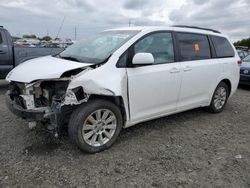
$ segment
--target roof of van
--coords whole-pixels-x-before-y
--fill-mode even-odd
[[[205,34],[209,34],[222,35],[220,32],[212,29],[198,27],[192,26],[185,26],[179,25],[181,26],[139,26],[127,27],[112,29],[111,29],[107,31],[118,30],[129,30],[133,31],[134,30],[151,32],[150,31],[154,32],[153,31],[167,30],[174,31],[189,32]]]

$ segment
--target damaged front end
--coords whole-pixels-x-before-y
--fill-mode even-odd
[[[34,83],[28,84],[17,82],[10,82],[10,89],[6,95],[6,102],[9,109],[16,115],[28,121],[30,127],[34,127],[37,121],[47,125],[48,130],[52,132],[57,137],[62,127],[65,122],[70,117],[68,117],[71,113],[76,107],[78,105],[88,100],[88,95],[84,93],[83,87],[79,87],[72,89],[67,89],[72,78],[61,78],[59,79],[35,81]]]

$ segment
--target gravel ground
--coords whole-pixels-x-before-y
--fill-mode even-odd
[[[115,145],[107,151],[92,155],[83,153],[70,143],[67,136],[59,140],[52,139],[47,133],[37,130],[29,130],[25,122],[11,114],[6,108],[4,100],[4,94],[7,89],[7,84],[1,80],[0,85],[0,123],[1,127],[0,138],[0,187],[105,187],[109,188],[114,187],[206,187],[244,188],[250,187],[250,88],[242,88],[231,98],[224,112],[220,114],[211,114],[199,109],[151,121],[123,130]]]

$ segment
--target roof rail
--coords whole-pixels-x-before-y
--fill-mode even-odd
[[[204,30],[211,31],[215,33],[222,33],[219,31],[207,28],[199,27],[195,26],[181,25],[173,25],[173,27],[187,28],[196,29]]]

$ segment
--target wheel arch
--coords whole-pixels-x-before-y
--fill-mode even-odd
[[[127,120],[127,115],[124,102],[122,97],[120,96],[112,96],[102,95],[92,94],[90,95],[88,100],[102,99],[105,100],[109,101],[113,103],[119,107],[121,111],[123,122],[123,126]]]
[[[230,96],[231,95],[232,87],[231,81],[228,79],[225,79],[221,80],[221,81],[218,85],[223,82],[227,85],[229,92],[228,96]]]
[[[228,97],[230,97],[232,90],[232,85],[231,81],[227,78],[223,78],[225,79],[220,79],[220,81],[215,85],[213,89],[211,89],[211,93],[209,95],[209,100],[208,105],[210,105],[212,100],[212,98],[216,89],[220,83],[225,83],[228,87],[229,92]]]

